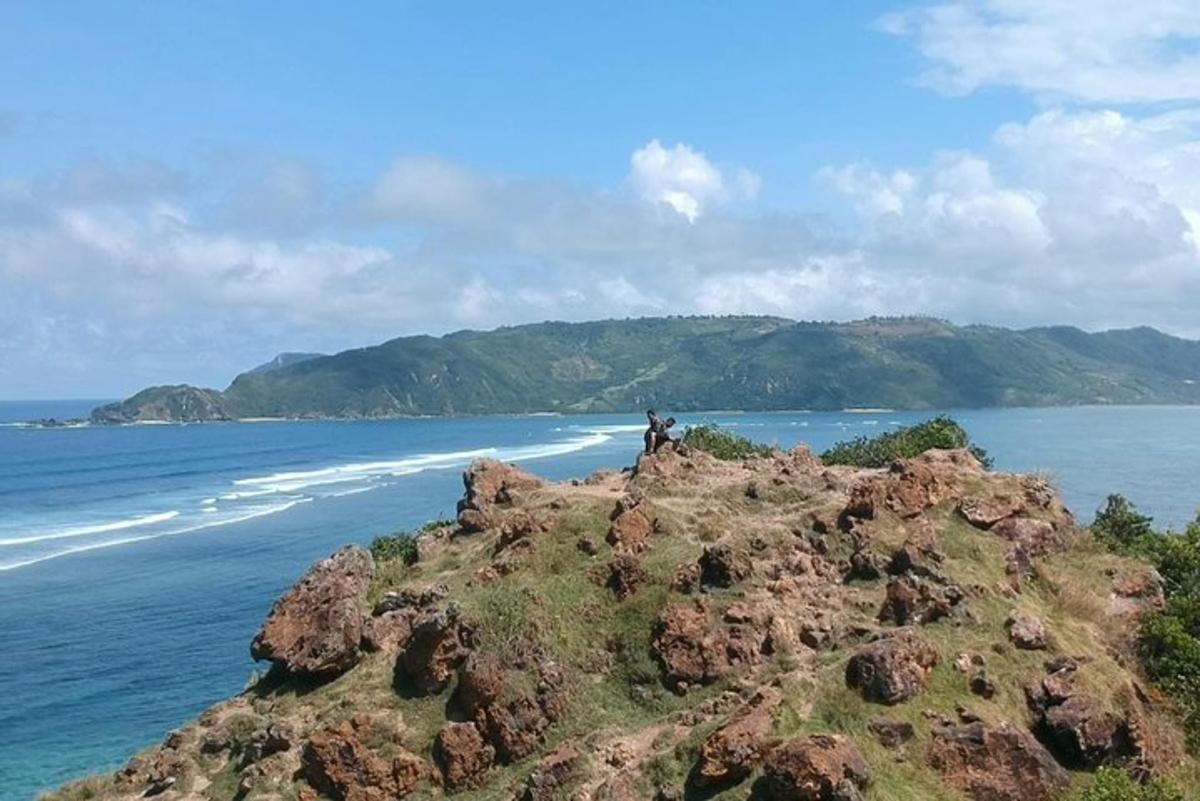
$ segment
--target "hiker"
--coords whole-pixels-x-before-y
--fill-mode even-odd
[[[658,416],[654,410],[650,408],[647,412],[649,426],[644,436],[646,454],[656,452],[664,443],[676,441],[669,435],[669,429],[676,423],[675,419],[671,417],[664,421]]]

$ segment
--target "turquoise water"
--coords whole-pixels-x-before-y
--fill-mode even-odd
[[[641,443],[641,416],[506,417],[370,422],[287,422],[54,429],[22,428],[16,420],[84,415],[94,402],[0,403],[0,718],[0,799],[23,799],[82,773],[108,770],[213,702],[240,690],[252,670],[247,645],[270,604],[311,562],[343,544],[451,514],[461,492],[460,469],[475,455],[515,460],[548,477],[565,478],[630,463]],[[985,410],[954,413],[1004,469],[1045,471],[1054,479],[1071,507],[1086,521],[1108,492],[1122,491],[1163,523],[1184,524],[1200,504],[1200,408],[1097,408]],[[875,433],[929,416],[911,412],[677,415],[682,424],[710,419],[758,440],[789,446],[804,440],[817,450],[848,436]]]

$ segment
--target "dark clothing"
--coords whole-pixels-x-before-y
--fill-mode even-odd
[[[673,441],[668,432],[670,427],[674,424],[674,420],[664,421],[651,409],[647,412],[649,427],[645,433],[644,437],[646,453],[656,452],[664,443]]]

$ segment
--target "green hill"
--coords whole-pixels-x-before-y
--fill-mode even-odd
[[[1148,328],[1089,333],[1069,326],[1015,330],[986,326],[958,326],[929,318],[887,318],[845,323],[798,322],[772,317],[675,317],[571,323],[552,322],[503,328],[488,332],[464,331],[440,337],[413,336],[238,376],[224,392],[213,394],[212,417],[373,417],[496,413],[633,411],[652,404],[681,411],[729,408],[756,410],[883,407],[911,409],[990,406],[1200,402],[1200,343],[1173,337]],[[96,411],[96,420],[173,419],[160,416],[173,405],[156,403],[154,391],[144,391],[136,405],[128,401]]]

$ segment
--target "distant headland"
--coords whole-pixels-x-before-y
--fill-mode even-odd
[[[551,412],[570,413],[635,411],[651,404],[682,411],[730,408],[749,410],[876,408],[909,409],[1106,404],[1200,403],[1200,342],[1174,337],[1147,327],[1091,333],[1063,326],[1017,330],[981,325],[960,326],[925,317],[873,318],[849,323],[799,322],[773,316],[647,318],[576,323],[552,322],[433,336],[409,336],[332,355],[286,354],[238,376],[225,391],[182,385],[150,387],[127,399],[94,409],[92,423],[191,422],[267,418],[373,419],[412,416]]]

